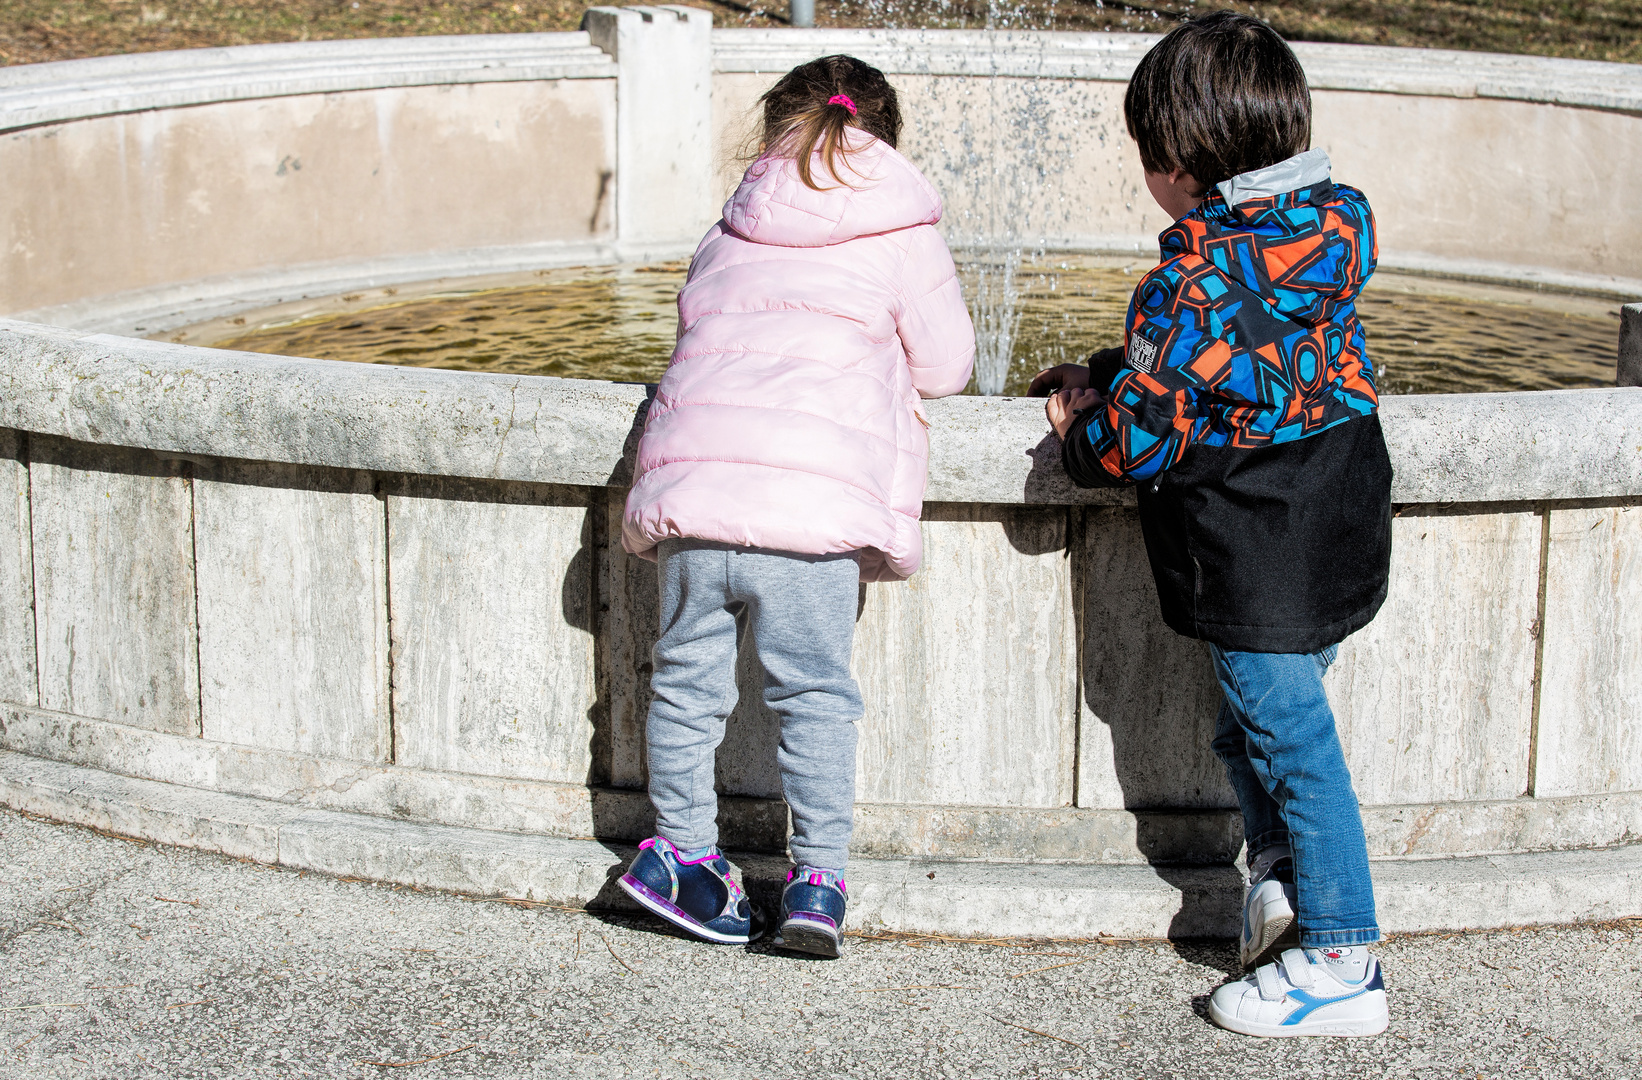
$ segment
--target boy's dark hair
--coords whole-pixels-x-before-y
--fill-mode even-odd
[[[1272,28],[1249,16],[1222,9],[1176,27],[1141,60],[1129,84],[1124,103],[1127,130],[1136,141],[1146,171],[1166,174],[1180,169],[1207,188],[1245,172],[1273,165],[1310,148],[1311,100],[1304,71],[1290,48]]]
[[[849,154],[842,142],[846,127],[858,127],[893,147],[897,145],[902,123],[897,94],[881,71],[848,55],[831,55],[805,63],[790,71],[759,99],[763,110],[762,144],[766,150],[774,149],[795,159],[800,177],[807,186],[820,191],[811,168],[811,157],[819,147],[825,168],[842,183],[838,162]],[[829,104],[831,99],[842,94],[856,107],[853,113],[844,104]]]

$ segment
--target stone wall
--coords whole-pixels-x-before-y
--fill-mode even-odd
[[[620,551],[619,517],[643,387],[286,359],[104,337],[0,321],[0,463],[13,509],[0,522],[0,747],[133,776],[314,807],[497,830],[633,840],[647,833],[642,730],[655,619],[655,568]],[[1132,501],[1123,491],[1081,492],[1066,483],[1037,401],[954,398],[934,403],[925,568],[909,582],[863,587],[855,665],[869,708],[862,723],[858,851],[865,856],[1097,862],[1228,861],[1241,843],[1230,794],[1207,745],[1217,697],[1203,650],[1160,624]],[[1377,856],[1453,855],[1611,845],[1642,833],[1642,774],[1636,770],[1642,606],[1642,389],[1388,399],[1383,412],[1397,472],[1393,589],[1380,618],[1346,642],[1329,682]],[[775,724],[753,694],[744,694],[719,761],[727,842],[740,848],[779,850],[787,826],[774,764]]]

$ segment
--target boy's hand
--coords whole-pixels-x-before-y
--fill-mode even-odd
[[[1032,381],[1028,389],[1027,395],[1037,397],[1049,396],[1059,390],[1087,388],[1090,384],[1090,369],[1083,364],[1062,364],[1039,372]]]
[[[1046,411],[1049,421],[1059,437],[1064,440],[1068,431],[1075,420],[1077,412],[1099,405],[1102,399],[1098,392],[1087,388],[1063,389],[1051,395],[1046,405]]]

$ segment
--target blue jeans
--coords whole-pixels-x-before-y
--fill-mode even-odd
[[[1360,810],[1321,679],[1338,652],[1335,645],[1313,654],[1277,654],[1230,651],[1211,645],[1211,654],[1225,699],[1219,714],[1213,748],[1225,765],[1242,811],[1249,860],[1274,843],[1291,845],[1297,898],[1296,918],[1303,947],[1358,945],[1380,940]]]

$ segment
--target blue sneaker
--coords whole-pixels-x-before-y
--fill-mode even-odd
[[[659,835],[641,842],[638,854],[617,884],[642,907],[706,941],[724,944],[746,944],[763,933],[764,916],[730,875],[731,866],[715,845],[692,859],[684,859],[675,845]]]
[[[775,944],[786,949],[834,959],[840,955],[840,936],[847,904],[847,887],[840,871],[799,866],[789,872],[781,903],[781,923]]]

